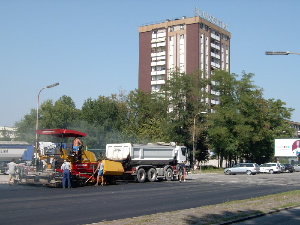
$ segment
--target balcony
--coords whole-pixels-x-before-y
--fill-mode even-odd
[[[157,66],[157,62],[151,62],[151,66]]]
[[[163,42],[159,42],[155,45],[158,47],[162,46],[166,46],[166,42],[165,41]]]
[[[159,56],[155,57],[156,59],[156,61],[161,61],[165,60],[166,57],[164,56]]]
[[[156,62],[151,62],[151,66],[155,66],[164,65],[167,63],[164,61],[154,61]]]
[[[152,76],[159,75],[165,75],[166,74],[166,70],[163,70],[159,71],[152,71],[151,74]]]
[[[156,57],[165,56],[166,54],[166,52],[165,51],[161,51],[163,52],[151,53],[151,57]]]
[[[220,50],[220,46],[213,43],[211,43],[211,47],[216,49]]]
[[[220,64],[213,62],[211,62],[211,66],[214,68],[218,68],[219,69],[220,68]]]
[[[211,100],[211,104],[213,105],[217,105],[221,103],[217,100]]]
[[[165,65],[167,63],[164,61],[158,61],[157,64],[157,66],[161,65]]]
[[[220,36],[214,35],[216,34],[211,33],[211,38],[215,39],[216,40],[220,41]]]
[[[166,40],[166,38],[164,37],[162,38],[156,38],[151,40],[151,44],[152,43],[165,42]]]
[[[156,81],[151,81],[151,85],[164,85],[165,84],[165,80],[154,80]]]
[[[220,59],[220,55],[218,54],[214,54],[216,53],[211,52],[211,56],[215,58]]]
[[[158,38],[166,37],[166,33],[158,33],[157,35],[157,39]]]

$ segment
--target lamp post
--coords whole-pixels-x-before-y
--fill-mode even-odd
[[[38,116],[39,112],[38,114],[39,110],[39,96],[42,90],[43,90],[47,88],[51,88],[56,86],[60,84],[58,83],[54,83],[54,84],[46,86],[41,89],[38,94],[37,105],[37,110],[36,125],[36,131],[38,130]],[[35,147],[36,151],[35,152],[37,153],[38,142],[38,138],[37,131],[36,134],[36,143]],[[37,155],[36,156],[37,158]]]
[[[296,53],[287,51],[266,51],[265,54],[268,55],[284,55],[295,54],[300,55],[300,53]]]
[[[208,112],[197,112],[199,113],[195,114],[194,119],[193,123],[194,121],[193,128],[193,163],[195,163],[195,126],[196,116],[200,114],[205,114]]]

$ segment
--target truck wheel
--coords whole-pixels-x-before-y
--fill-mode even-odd
[[[146,177],[146,173],[144,169],[142,168],[140,168],[137,173],[137,180],[140,184],[141,183],[145,182]]]
[[[156,170],[154,168],[150,168],[148,171],[147,177],[150,182],[154,182],[156,179]]]
[[[171,181],[173,178],[173,172],[171,168],[168,168],[166,171],[165,177],[167,181]]]

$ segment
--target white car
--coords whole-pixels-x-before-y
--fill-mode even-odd
[[[295,172],[300,172],[300,165],[294,165],[294,168]]]
[[[226,168],[224,169],[224,173],[227,175],[234,175],[239,173],[242,174],[244,173],[248,175],[254,175],[260,172],[260,168],[258,164],[254,163],[240,163],[230,168]]]
[[[268,163],[260,165],[260,172],[263,173],[271,173],[269,174],[277,173],[281,173],[282,171],[282,167],[281,169],[280,163]]]

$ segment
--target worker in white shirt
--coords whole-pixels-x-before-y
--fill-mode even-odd
[[[61,169],[63,172],[63,174],[62,187],[65,188],[66,179],[68,182],[68,188],[71,188],[71,184],[70,177],[71,166],[70,162],[68,162],[65,158],[63,165],[62,163]]]

